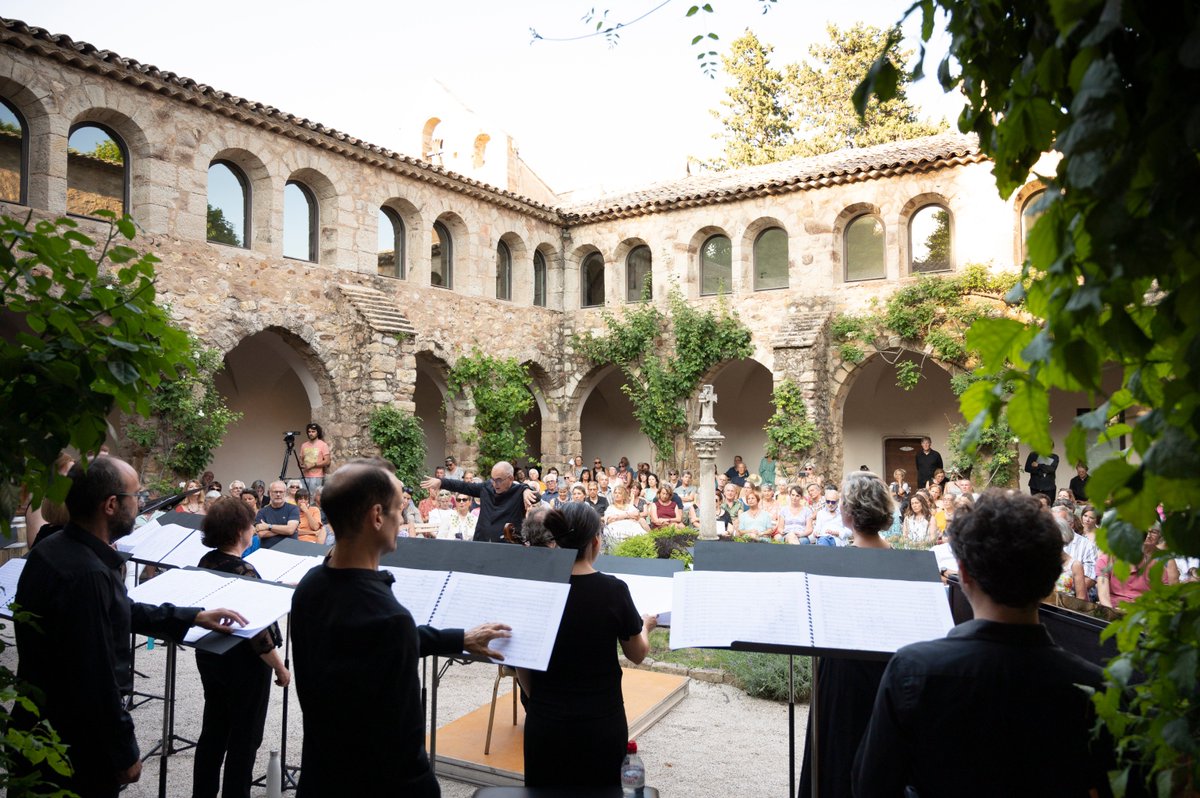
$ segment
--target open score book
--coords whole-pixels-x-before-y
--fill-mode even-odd
[[[801,572],[746,572],[701,570],[675,575],[670,648],[728,647],[735,641],[764,644],[848,651],[891,653],[911,643],[943,637],[954,626],[944,585],[936,581],[924,582],[817,575]]]

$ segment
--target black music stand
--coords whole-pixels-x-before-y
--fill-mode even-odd
[[[851,547],[797,546],[738,544],[714,541],[696,541],[693,570],[757,572],[803,572],[819,575],[924,582],[937,582],[941,579],[935,556],[929,551],[883,550]],[[813,731],[812,747],[814,794],[817,786],[818,742],[817,657],[824,657],[880,661],[890,659],[891,653],[754,643],[746,641],[734,641],[729,648],[744,651],[785,654],[789,656],[789,797],[796,795],[795,742],[794,655],[812,656],[810,713]]]
[[[552,583],[568,583],[576,554],[570,550],[458,541],[398,538],[396,551],[383,555],[380,562],[384,565],[420,570],[451,571]],[[432,683],[429,692],[429,757],[431,771],[436,774],[437,694],[440,681],[452,663],[467,664],[476,661],[485,662],[489,660],[465,655],[458,657],[449,657],[440,667],[438,655],[431,656]],[[426,704],[427,683],[423,671],[422,704]],[[503,610],[499,610],[496,622],[503,622]]]

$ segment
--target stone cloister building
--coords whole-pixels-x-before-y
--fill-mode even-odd
[[[720,461],[741,453],[753,466],[761,455],[772,386],[786,377],[798,381],[822,433],[821,465],[829,475],[864,464],[882,470],[915,437],[928,434],[941,443],[958,414],[947,371],[930,361],[916,390],[903,392],[878,353],[854,367],[840,361],[828,327],[835,313],[868,306],[923,270],[953,271],[973,262],[1008,271],[1021,259],[1022,219],[1035,185],[1003,201],[974,139],[948,135],[667,182],[582,203],[557,200],[513,151],[479,134],[459,147],[492,183],[368,144],[336,130],[25,24],[3,20],[0,30],[0,185],[3,213],[48,218],[72,214],[86,233],[105,227],[86,215],[99,206],[130,213],[142,232],[136,244],[159,255],[159,293],[179,322],[226,357],[218,385],[242,418],[217,454],[214,469],[221,479],[268,477],[279,467],[282,433],[319,420],[340,458],[372,450],[365,423],[373,406],[393,403],[423,418],[432,464],[451,452],[470,462],[471,409],[460,397],[446,396],[447,369],[474,348],[527,363],[533,376],[530,449],[540,461],[560,465],[570,456],[648,459],[649,447],[633,421],[618,371],[585,362],[570,347],[573,333],[602,327],[602,312],[620,313],[648,279],[654,302],[676,289],[698,306],[725,301],[753,332],[751,357],[714,368],[718,424],[727,439]],[[234,244],[209,241],[209,208],[216,206],[236,230]],[[1058,397],[1055,435],[1061,441],[1080,398]],[[925,245],[932,224],[941,225],[950,247],[933,258]],[[115,162],[88,154],[91,140],[111,140],[122,154]],[[419,150],[437,140],[433,114]],[[219,179],[234,191],[217,196]]]

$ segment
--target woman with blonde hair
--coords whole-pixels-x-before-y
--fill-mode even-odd
[[[625,539],[640,534],[645,531],[640,511],[629,502],[629,492],[624,483],[618,480],[612,490],[612,502],[604,512],[604,549],[610,552]]]

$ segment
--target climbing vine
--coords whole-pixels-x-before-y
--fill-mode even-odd
[[[197,477],[210,463],[215,449],[220,446],[229,426],[239,420],[243,414],[230,410],[215,384],[215,375],[224,365],[218,350],[201,346],[195,338],[189,335],[187,347],[189,358],[194,365],[194,371],[184,372],[175,380],[163,379],[151,393],[149,403],[152,416],[146,421],[131,421],[127,427],[127,435],[137,448],[136,454],[143,458],[142,479],[147,484],[163,484]]]
[[[527,461],[529,457],[521,418],[532,408],[534,400],[529,388],[531,381],[526,367],[513,358],[495,358],[476,349],[470,355],[462,357],[450,372],[448,383],[450,392],[467,394],[476,411],[472,439],[479,447],[478,466],[481,473],[487,473],[497,461],[506,461],[513,463]]]
[[[1004,296],[1017,282],[1017,275],[1010,273],[991,273],[985,266],[971,265],[950,276],[923,276],[916,282],[899,289],[872,312],[860,314],[839,314],[832,323],[832,333],[842,361],[857,364],[866,359],[868,349],[874,347],[896,370],[897,386],[911,391],[919,382],[924,361],[929,356],[967,368],[973,367],[977,355],[966,346],[966,330],[978,319],[1005,315]],[[907,353],[924,353],[920,362],[909,359]],[[899,347],[889,343],[894,338],[901,339]]]
[[[644,301],[618,315],[607,312],[603,315],[606,331],[602,334],[587,332],[573,336],[572,345],[593,363],[617,365],[626,379],[621,389],[631,400],[640,429],[648,438],[659,462],[675,461],[677,437],[688,429],[683,402],[696,391],[703,375],[719,362],[746,357],[751,353],[751,333],[722,301],[715,309],[702,310],[691,306],[676,288],[668,294],[665,313],[657,306]]]
[[[421,419],[413,414],[389,405],[380,405],[373,409],[369,418],[369,430],[371,439],[380,450],[381,455],[395,466],[397,477],[408,487],[413,488],[415,501],[424,498],[424,490],[418,485],[425,474],[425,459],[427,451]]]
[[[799,386],[790,380],[784,380],[774,389],[772,398],[775,410],[764,428],[767,434],[766,456],[781,461],[786,465],[796,467],[818,441],[819,434],[815,424],[808,417],[808,410]]]
[[[971,477],[975,490],[982,491],[989,487],[1017,487],[1019,456],[1017,448],[1017,437],[1009,425],[1006,415],[1001,414],[996,423],[980,433],[977,446],[972,449],[963,445],[968,429],[967,423],[956,423],[949,427],[947,445],[950,452],[949,471]],[[961,396],[964,391],[981,378],[969,371],[953,376],[950,387],[956,396]]]

